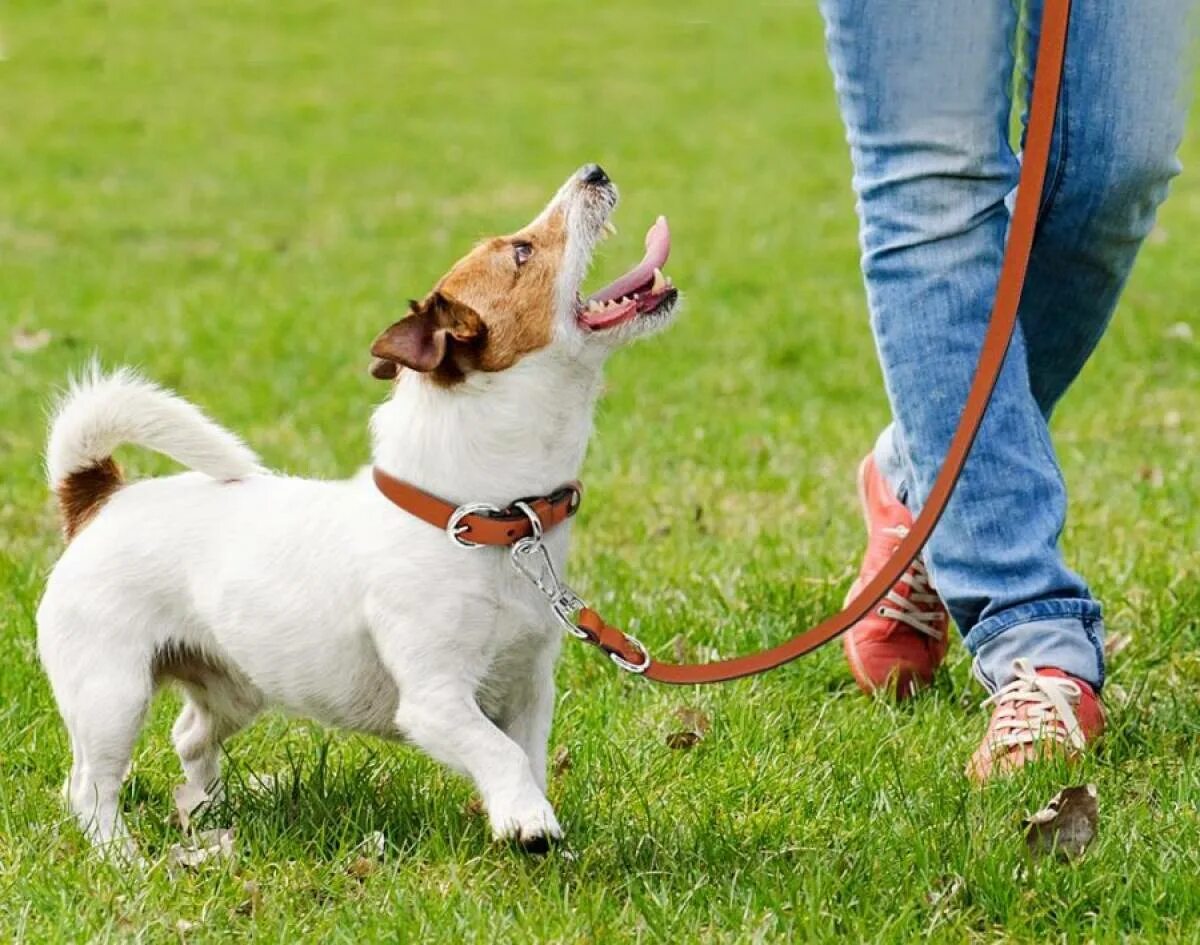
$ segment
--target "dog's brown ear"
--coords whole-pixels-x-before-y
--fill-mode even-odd
[[[372,344],[371,353],[375,359],[370,370],[374,378],[393,379],[402,366],[424,373],[433,372],[446,365],[455,343],[463,345],[478,342],[486,329],[479,315],[470,307],[437,291],[421,302],[411,301],[408,315],[381,333]],[[462,370],[455,366],[455,372]]]

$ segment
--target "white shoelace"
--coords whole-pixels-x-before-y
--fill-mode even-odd
[[[1048,737],[1081,752],[1087,744],[1075,713],[1075,707],[1079,705],[1082,695],[1081,687],[1072,680],[1054,676],[1038,675],[1026,659],[1017,659],[1013,664],[1015,679],[982,703],[983,707],[996,706],[999,710],[989,742],[993,748],[1007,748],[1031,744]],[[1018,706],[1026,706],[1024,718],[1017,715]]]
[[[901,595],[894,590],[889,591],[877,611],[878,615],[902,623],[923,634],[940,641],[944,633],[944,613],[940,610],[923,610],[920,605],[931,605],[939,603],[939,597],[932,587],[927,569],[919,557],[900,580],[911,589],[907,597]],[[903,524],[884,530],[902,540],[908,535],[909,531]]]

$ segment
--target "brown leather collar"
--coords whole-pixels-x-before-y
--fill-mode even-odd
[[[462,547],[495,546],[511,546],[525,538],[538,537],[531,515],[537,518],[542,532],[548,531],[574,515],[581,503],[582,487],[578,481],[568,482],[549,495],[518,500],[503,508],[479,503],[459,506],[444,500],[374,467],[373,479],[380,492],[396,506],[449,534]]]

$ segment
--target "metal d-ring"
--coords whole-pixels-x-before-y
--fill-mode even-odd
[[[530,523],[531,527],[531,534],[530,538],[535,542],[540,542],[544,534],[544,530],[542,522],[539,516],[529,503],[519,500],[513,503],[513,507],[519,510],[526,516]]]
[[[609,656],[613,663],[623,670],[635,674],[641,674],[645,673],[651,662],[647,648],[636,638],[626,634],[624,639],[639,652],[642,658],[640,663],[636,664],[630,662],[621,657],[619,653],[610,651]]]

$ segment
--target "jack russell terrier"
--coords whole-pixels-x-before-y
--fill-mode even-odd
[[[185,701],[172,733],[188,790],[217,794],[221,744],[269,707],[341,728],[407,740],[474,780],[496,836],[539,851],[562,832],[544,790],[561,627],[544,598],[512,566],[504,549],[472,549],[390,502],[367,476],[345,481],[316,481],[271,474],[236,436],[208,420],[197,407],[125,370],[103,376],[94,369],[66,393],[51,424],[46,462],[69,544],[51,574],[37,614],[39,652],[68,732],[74,761],[64,790],[68,804],[91,840],[132,857],[137,851],[120,814],[118,793],[155,688],[174,681]],[[617,347],[669,324],[679,295],[662,271],[671,242],[665,218],[650,227],[643,261],[586,301],[579,289],[618,199],[616,187],[597,165],[573,174],[534,221],[513,234],[486,240],[463,258],[372,345],[374,375],[396,381],[371,420],[375,469],[453,502],[506,506],[523,496],[547,495],[577,475],[585,454],[604,361]],[[127,484],[111,455],[123,443],[162,452],[193,471]],[[568,554],[569,522],[545,532],[545,548],[560,574]]]

